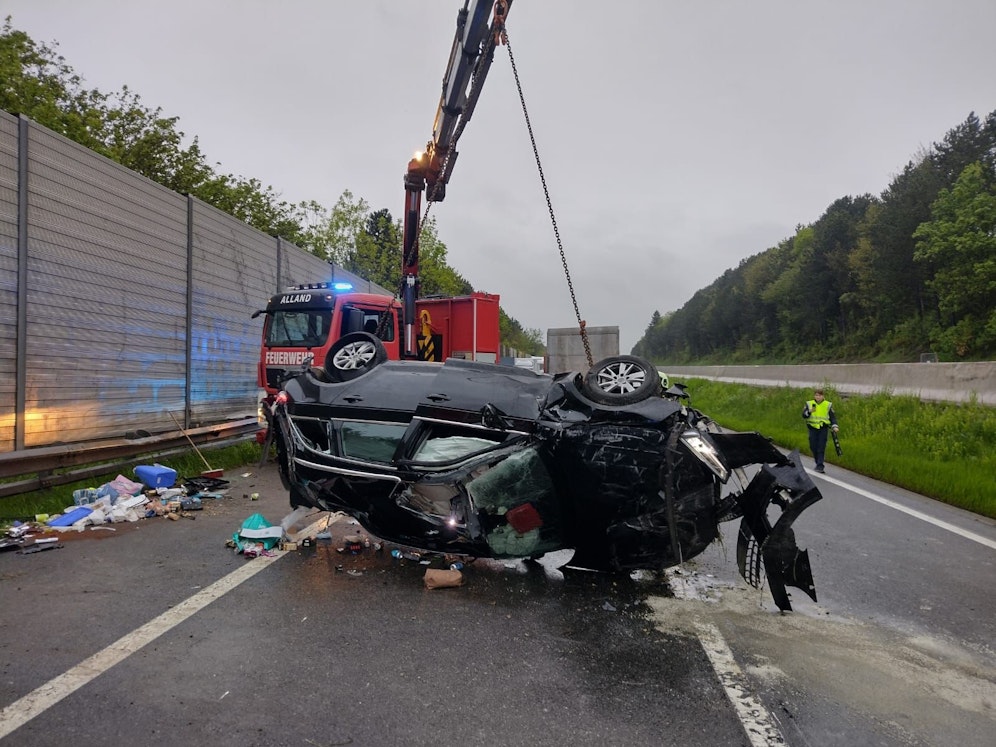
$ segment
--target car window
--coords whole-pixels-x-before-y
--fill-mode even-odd
[[[364,317],[364,330],[373,334],[377,334],[377,330],[380,329],[381,310],[363,309]],[[384,327],[379,335],[381,340],[388,342],[395,340],[395,317],[393,311],[389,311],[387,320]]]
[[[417,449],[412,459],[417,462],[451,462],[472,454],[492,448],[501,442],[484,438],[460,435],[443,435],[435,437],[431,436]]]
[[[400,424],[346,421],[339,424],[339,430],[343,456],[367,461],[386,462],[392,461],[397,446],[406,432],[407,425]]]
[[[418,437],[414,439],[409,447],[410,458],[413,462],[425,465],[440,465],[452,463],[489,451],[507,442],[511,432],[461,425],[456,423],[416,418],[416,422],[420,422],[420,429]]]
[[[379,336],[382,341],[389,342],[395,340],[396,320],[394,310],[387,309],[387,319],[382,330],[380,326],[381,318],[385,310],[381,308],[364,307],[348,304],[343,310],[340,335],[345,335],[357,331],[362,331]],[[379,329],[381,334],[377,335]]]

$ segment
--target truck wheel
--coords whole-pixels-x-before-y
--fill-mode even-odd
[[[598,361],[584,378],[582,390],[586,396],[597,403],[609,405],[629,405],[660,394],[661,388],[660,376],[653,365],[641,358],[625,355],[611,357]]]
[[[325,359],[325,370],[331,380],[339,383],[352,380],[366,373],[387,359],[387,351],[378,337],[365,332],[355,332],[346,335],[335,342],[328,352]]]

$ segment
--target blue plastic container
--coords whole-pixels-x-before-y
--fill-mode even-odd
[[[134,472],[137,478],[149,488],[167,488],[171,487],[175,484],[177,476],[176,471],[157,463],[153,465],[142,465],[134,467]]]
[[[92,509],[87,506],[80,506],[62,515],[52,519],[46,523],[50,526],[70,526],[76,522],[92,513]]]

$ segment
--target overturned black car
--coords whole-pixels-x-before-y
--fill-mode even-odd
[[[519,368],[449,359],[444,363],[388,361],[378,338],[360,331],[343,337],[329,352],[324,369],[306,368],[285,382],[271,412],[281,474],[293,507],[307,506],[350,514],[373,535],[392,542],[438,552],[495,558],[535,558],[557,549],[575,549],[569,566],[603,571],[660,570],[693,558],[719,536],[718,523],[741,518],[737,555],[740,571],[751,584],[761,586],[763,572],[778,608],[791,609],[786,585],[796,586],[816,598],[807,552],[798,550],[791,526],[800,513],[822,497],[794,453],[788,458],[758,433],[724,433],[692,406],[680,384],[663,391],[659,374],[646,360],[621,355],[598,362],[589,373],[539,374]]]

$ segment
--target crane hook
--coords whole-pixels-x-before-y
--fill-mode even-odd
[[[493,37],[493,43],[496,45],[506,45],[505,24],[508,11],[508,0],[496,0],[494,8]]]

